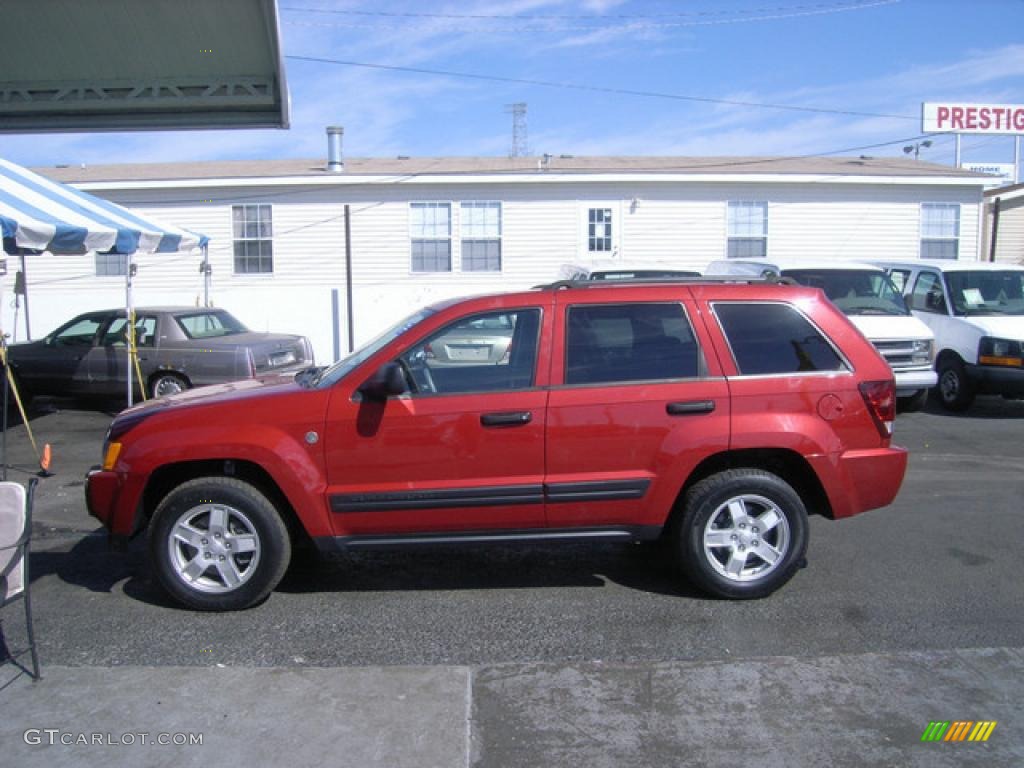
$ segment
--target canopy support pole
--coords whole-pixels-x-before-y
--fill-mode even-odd
[[[203,256],[201,267],[204,279],[204,307],[210,307],[210,292],[212,277],[212,268],[209,261],[208,244],[203,244],[201,248]]]
[[[135,323],[132,284],[135,268],[131,254],[127,255],[126,274],[126,336],[128,356],[127,363],[127,405],[132,407],[133,401],[134,351],[135,347],[134,330]]]

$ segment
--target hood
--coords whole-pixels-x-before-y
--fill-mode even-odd
[[[919,319],[911,315],[902,316],[890,315],[886,316],[874,315],[854,315],[847,318],[868,338],[874,340],[933,339],[935,334]]]
[[[1002,316],[984,315],[958,318],[977,328],[986,336],[1015,340],[1024,340],[1024,316]]]
[[[199,387],[161,398],[151,399],[122,411],[122,415],[147,415],[164,410],[259,398],[288,391],[302,389],[295,381],[295,372],[269,375],[248,379]]]

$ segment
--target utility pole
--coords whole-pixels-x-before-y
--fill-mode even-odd
[[[505,106],[505,113],[512,113],[512,137],[509,158],[522,157],[529,155],[526,114],[528,105],[524,102],[518,102]]]

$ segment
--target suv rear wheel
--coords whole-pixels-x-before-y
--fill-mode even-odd
[[[725,471],[700,481],[686,493],[682,517],[677,530],[677,547],[684,572],[697,585],[715,596],[736,599],[758,598],[770,594],[788,581],[803,561],[808,541],[808,526],[805,505],[790,485],[776,475],[758,469],[745,468]]]
[[[187,606],[200,610],[236,610],[246,608],[265,598],[282,578],[289,562],[291,549],[287,528],[275,506],[254,486],[234,478],[206,477],[183,483],[166,496],[157,508],[149,527],[149,547],[158,580],[168,593]]]

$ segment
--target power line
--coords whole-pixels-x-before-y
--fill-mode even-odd
[[[902,0],[856,0],[852,2],[824,3],[727,10],[701,11],[687,11],[671,13],[647,14],[468,14],[442,13],[370,11],[283,6],[282,11],[328,14],[357,17],[404,19],[415,19],[529,21],[620,21],[662,19],[700,19],[728,16],[763,16],[770,14],[817,15],[858,10],[895,4]],[[717,23],[714,21],[688,23]]]
[[[658,92],[531,79],[432,69],[340,60],[309,56],[287,55],[287,59],[293,60],[380,70],[449,77],[574,90],[680,101],[819,114],[895,119],[919,121],[920,115],[914,116],[778,104],[693,96]]]

